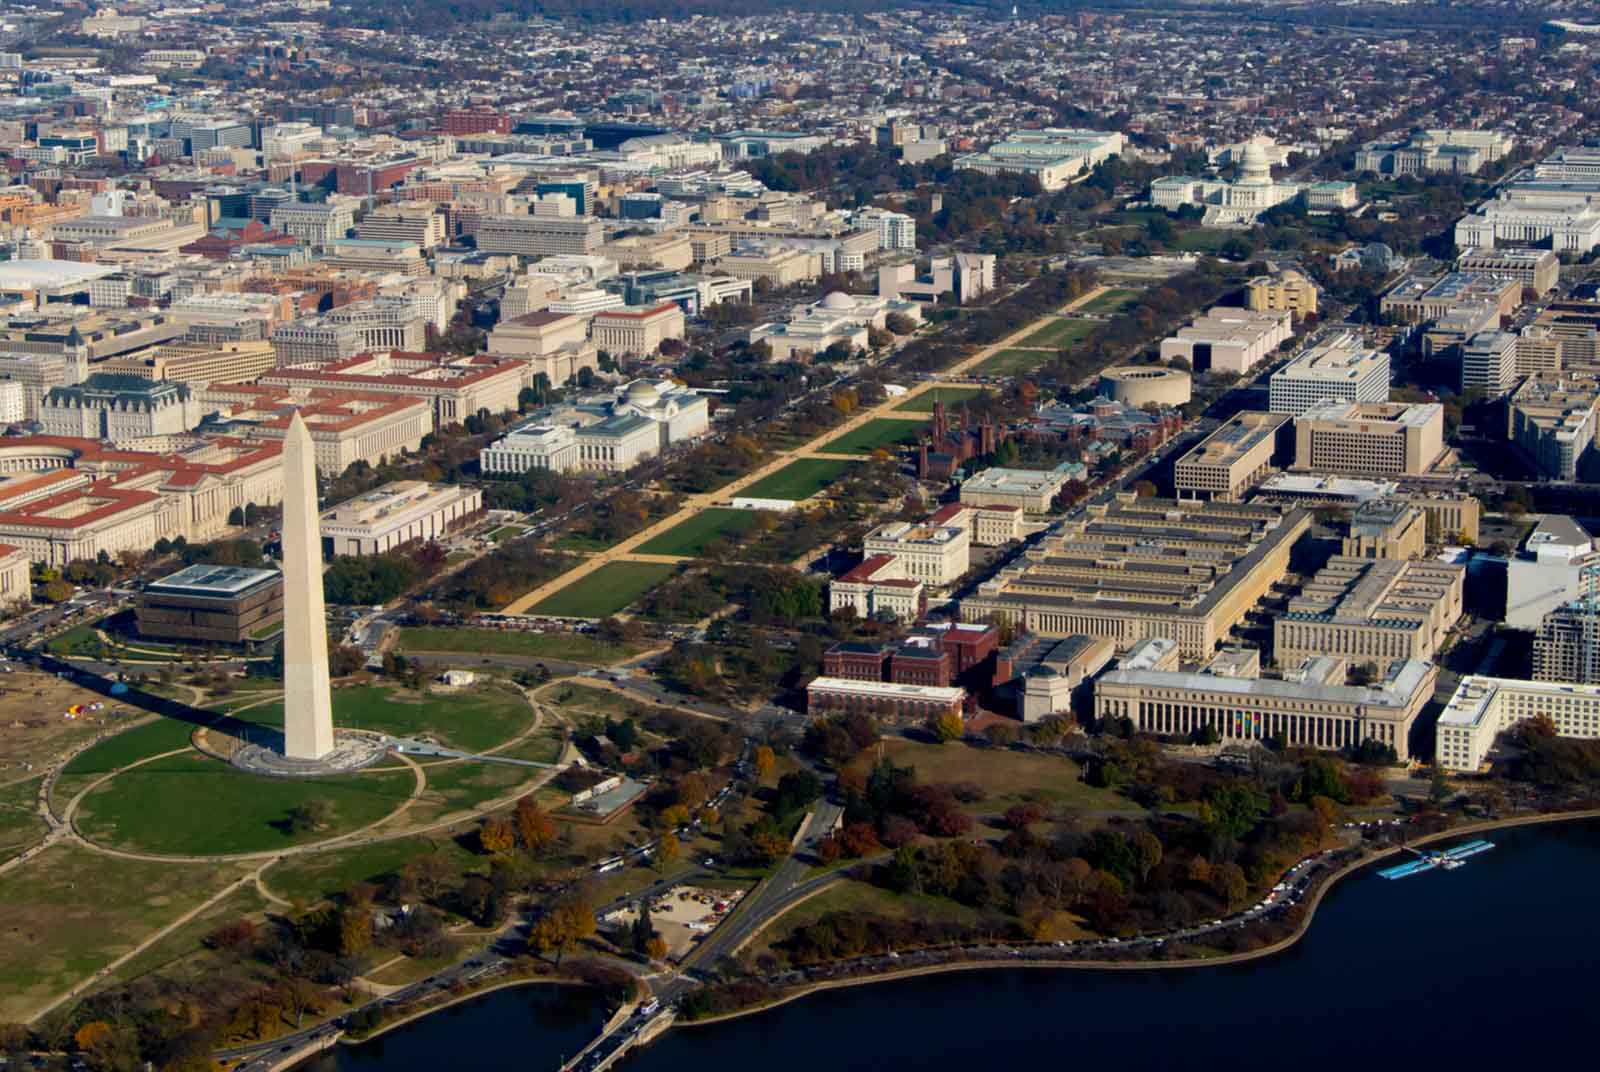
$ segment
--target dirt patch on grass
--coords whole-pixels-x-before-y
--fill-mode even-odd
[[[113,732],[144,713],[137,708],[108,700],[55,675],[13,668],[11,673],[0,672],[0,782],[8,782],[48,767],[74,748],[104,732]],[[82,710],[68,716],[75,704]]]

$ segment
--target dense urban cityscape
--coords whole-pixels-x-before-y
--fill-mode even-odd
[[[476,1061],[444,1039],[488,1031],[481,1065],[715,1067],[718,1026],[822,991],[958,968],[1222,969],[1289,949],[1370,877],[1450,885],[1557,850],[1594,872],[1600,757],[1600,17],[1575,2],[1192,4],[706,0],[198,3],[0,4],[0,964],[0,1067],[89,1070],[382,1072]],[[1023,1033],[920,1059],[890,1048],[855,1038],[841,1068],[1038,1056]]]

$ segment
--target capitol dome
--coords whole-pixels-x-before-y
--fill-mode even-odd
[[[854,309],[855,303],[849,296],[839,291],[833,291],[826,295],[819,304],[821,308],[837,311],[849,311]]]
[[[1271,162],[1266,149],[1267,142],[1259,138],[1252,138],[1245,145],[1240,164],[1240,177],[1242,182],[1262,183],[1271,181]]]
[[[627,401],[643,404],[651,404],[659,400],[659,392],[656,386],[645,380],[639,380],[629,385],[626,394]]]

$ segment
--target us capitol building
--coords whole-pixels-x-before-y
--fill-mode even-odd
[[[1292,200],[1304,192],[1307,197],[1307,208],[1313,211],[1328,211],[1355,208],[1358,203],[1356,184],[1348,182],[1326,182],[1308,183],[1275,180],[1271,174],[1270,140],[1258,135],[1246,142],[1240,159],[1239,178],[1233,182],[1180,176],[1160,178],[1152,183],[1150,203],[1172,213],[1189,204],[1205,208],[1204,225],[1218,227],[1247,227],[1253,225],[1262,213],[1275,206]]]

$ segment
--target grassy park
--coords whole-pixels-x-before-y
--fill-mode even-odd
[[[334,720],[337,726],[376,731],[401,736],[433,736],[449,746],[472,752],[484,751],[517,735],[529,725],[534,715],[520,692],[508,687],[486,686],[465,691],[433,694],[382,686],[357,686],[333,691]],[[239,719],[266,726],[282,726],[283,714],[282,701],[275,701],[238,712]]]
[[[0,861],[7,859],[41,838],[46,828],[34,809],[41,778],[32,778],[0,786]]]
[[[410,860],[426,853],[443,852],[458,862],[467,860],[471,854],[452,838],[411,837],[383,841],[339,851],[321,852],[292,857],[272,866],[264,876],[264,883],[273,894],[287,900],[304,900],[311,903],[333,896],[357,882],[376,882],[396,872]]]
[[[1017,345],[1023,348],[1036,348],[1061,349],[1071,346],[1088,335],[1098,326],[1095,321],[1071,318],[1059,318],[1054,320],[1020,340]]]
[[[400,630],[399,645],[402,651],[523,656],[597,665],[609,665],[637,654],[643,647],[621,643],[611,643],[581,633],[542,633],[529,631],[468,628],[409,627]]]
[[[1221,249],[1229,240],[1238,236],[1238,232],[1226,229],[1201,227],[1181,232],[1176,243],[1178,249],[1193,252],[1214,252]]]
[[[1122,313],[1138,301],[1139,291],[1123,288],[1111,288],[1080,307],[1079,312],[1097,315],[1112,316]]]
[[[1127,801],[1111,790],[1093,788],[1080,780],[1081,770],[1075,762],[1058,756],[961,745],[935,745],[900,738],[886,741],[886,757],[900,767],[914,767],[920,779],[929,782],[972,782],[984,788],[988,797],[968,810],[976,814],[1000,814],[1013,805],[1027,800],[1062,808],[1108,810],[1128,808]]]
[[[891,450],[895,447],[915,442],[927,423],[922,420],[907,420],[888,418],[878,418],[866,422],[853,430],[829,442],[821,449],[830,453],[848,453],[871,454],[880,449]]]
[[[716,540],[736,537],[754,528],[762,516],[760,511],[726,508],[714,508],[704,510],[636,548],[640,554],[698,556],[707,545]]]
[[[6,941],[0,943],[0,1021],[20,1021],[35,1013],[42,1004],[127,952],[246,873],[251,865],[223,863],[185,867],[162,863],[109,858],[84,848],[63,844],[47,849],[21,868],[0,876],[0,903],[6,906]]]
[[[163,757],[122,773],[91,791],[80,804],[77,827],[91,840],[116,847],[157,854],[198,856],[271,851],[332,838],[374,823],[404,804],[412,792],[415,777],[409,769],[386,768],[318,779],[313,783],[252,775],[198,752]],[[294,829],[287,818],[291,809],[309,799],[320,800],[327,809],[327,819],[316,829]]]
[[[943,402],[947,409],[958,408],[963,401],[982,396],[986,389],[974,387],[935,387],[907,400],[895,408],[897,412],[932,413],[936,402]]]
[[[672,575],[676,568],[671,564],[616,561],[606,564],[584,577],[553,593],[532,608],[532,613],[572,617],[604,618],[620,611]]]
[[[505,540],[518,535],[526,531],[526,525],[508,524],[499,527],[488,533],[488,539],[496,544]]]
[[[747,486],[739,494],[744,497],[800,500],[810,497],[843,475],[854,463],[836,459],[800,459],[789,464],[782,469]]]
[[[1019,349],[1013,348],[999,351],[980,363],[974,370],[977,374],[1009,375],[1027,372],[1040,367],[1055,358],[1057,351],[1052,349]]]
[[[160,718],[112,736],[80,753],[65,766],[52,787],[52,800],[56,808],[62,808],[78,792],[105,774],[152,756],[188,747],[195,726],[191,723],[169,718]]]

